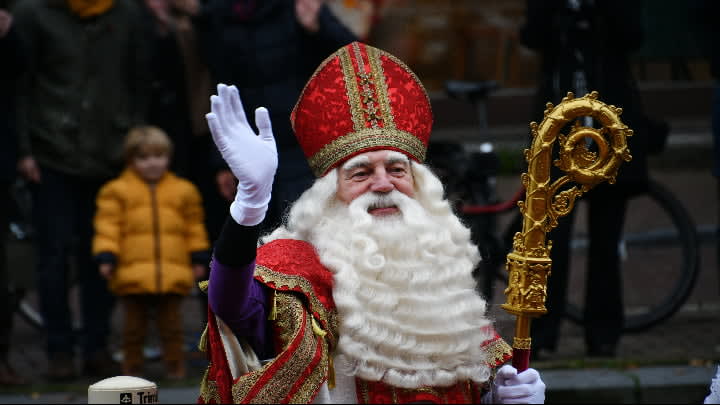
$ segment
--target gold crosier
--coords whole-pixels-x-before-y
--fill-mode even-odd
[[[548,103],[541,123],[532,122],[530,126],[533,138],[531,148],[524,151],[529,170],[521,176],[526,192],[525,200],[518,203],[524,218],[522,231],[515,234],[513,241],[513,251],[507,255],[506,268],[509,273],[509,286],[505,289],[506,303],[501,307],[517,316],[513,343],[514,355],[513,364],[520,372],[528,367],[530,348],[530,320],[547,312],[545,306],[547,278],[550,274],[552,261],[550,255],[552,242],[546,240],[546,233],[558,225],[558,218],[566,215],[573,209],[577,198],[601,182],[614,183],[620,163],[631,160],[626,138],[632,135],[632,130],[622,123],[619,117],[622,112],[621,108],[598,101],[598,92],[593,92],[577,99],[571,92],[556,106]],[[581,117],[591,117],[600,124],[600,129],[581,125],[579,121],[575,122],[566,136],[559,132],[571,121]],[[551,183],[551,163],[563,171],[564,175]],[[552,162],[552,151],[556,140],[559,145],[559,157]],[[598,146],[596,152],[588,149],[588,138]],[[569,183],[578,183],[570,188]]]

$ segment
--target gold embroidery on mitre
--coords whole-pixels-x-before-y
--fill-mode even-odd
[[[337,55],[341,68],[354,131],[340,136],[324,146],[312,156],[307,159],[315,175],[319,177],[340,160],[364,149],[387,147],[405,152],[420,162],[424,161],[426,154],[426,146],[415,136],[409,132],[397,129],[393,113],[381,57],[385,57],[405,70],[423,91],[430,109],[430,101],[426,90],[415,74],[401,61],[392,55],[376,48],[366,45],[368,73],[359,43],[354,43],[349,47],[343,47],[332,56],[324,61],[319,70]],[[353,52],[358,68],[353,62]]]
[[[331,167],[340,160],[352,154],[362,150],[375,147],[394,148],[406,152],[414,157],[420,162],[424,161],[426,152],[425,145],[415,136],[407,132],[398,129],[380,128],[377,129],[367,128],[366,129],[344,135],[335,139],[309,158],[310,166],[317,177],[321,176]]]
[[[362,90],[362,102],[365,105],[361,107],[367,118],[367,122],[370,126],[370,127],[375,129],[379,128],[383,118],[380,114],[380,110],[376,107],[377,97],[373,88],[373,87],[377,88],[377,77],[372,75],[372,71],[368,74],[364,61],[360,47],[358,43],[353,43],[352,45],[357,62],[358,68],[357,78],[358,76]],[[370,53],[368,53],[368,58],[370,58]],[[366,45],[366,49],[369,51]]]
[[[395,120],[390,107],[390,100],[388,94],[387,84],[385,78],[384,72],[380,58],[379,50],[373,47],[367,46],[368,57],[374,79],[376,96],[380,111],[382,115],[383,127],[390,129],[395,129]]]
[[[353,127],[355,131],[362,130],[365,126],[364,124],[362,104],[360,93],[351,57],[347,47],[345,47],[340,50],[338,55],[342,69],[350,111],[353,123]]]

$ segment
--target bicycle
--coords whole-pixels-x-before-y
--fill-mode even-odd
[[[641,332],[666,320],[680,309],[691,293],[699,272],[699,240],[693,220],[685,208],[673,193],[657,181],[650,179],[646,189],[631,197],[627,206],[622,238],[618,245],[623,269],[623,300],[625,308],[625,322],[622,332],[629,333]],[[586,231],[581,221],[576,221],[571,244],[572,259],[569,284],[584,284],[584,273],[577,267],[584,266],[589,242]],[[584,323],[580,302],[582,297],[577,289],[569,291],[566,317],[579,324]],[[649,278],[631,270],[643,265],[649,259],[658,264],[654,268],[655,277]],[[646,294],[642,299],[633,292],[645,289],[664,292],[649,302]]]
[[[622,261],[623,301],[625,308],[625,322],[622,333],[641,332],[662,322],[680,309],[692,291],[699,272],[699,242],[695,226],[690,215],[673,193],[657,181],[650,179],[646,190],[641,190],[628,201],[623,235],[618,247]],[[507,285],[507,275],[503,268],[506,255],[512,250],[512,236],[522,228],[522,217],[516,204],[525,197],[522,185],[509,199],[499,199],[494,190],[498,166],[497,157],[489,144],[484,144],[478,149],[449,144],[430,144],[428,162],[447,180],[447,192],[457,211],[471,229],[473,240],[478,246],[483,259],[474,272],[478,289],[490,302],[493,297],[494,285],[498,280]],[[583,324],[582,300],[585,292],[584,273],[588,236],[583,222],[585,205],[581,197],[576,208],[576,219],[571,240],[571,266],[569,283],[580,288],[570,288],[565,316],[575,323]],[[497,87],[493,82],[461,82],[451,81],[446,83],[446,92],[452,97],[474,103],[477,111],[481,136],[487,128],[485,105],[490,92]],[[640,267],[649,257],[663,265],[654,269],[656,276],[651,280],[630,270]],[[650,303],[632,294],[640,288],[653,288],[660,292]],[[499,216],[513,214],[513,217],[503,229],[498,229]]]

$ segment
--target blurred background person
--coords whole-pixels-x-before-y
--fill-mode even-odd
[[[0,4],[0,57],[3,61],[0,65],[0,240],[0,324],[2,328],[0,332],[0,386],[20,385],[26,382],[19,376],[12,367],[8,357],[13,325],[13,304],[9,288],[9,281],[7,254],[6,247],[11,197],[9,191],[16,174],[17,144],[15,125],[15,87],[17,79],[22,71],[24,60],[16,30],[13,24],[13,15],[9,13],[4,4]]]
[[[295,138],[290,123],[290,113],[304,86],[318,65],[334,51],[358,38],[337,19],[323,0],[211,0],[202,9],[196,20],[196,27],[201,40],[200,44],[214,84],[222,82],[235,85],[240,91],[246,113],[251,115],[259,106],[268,106],[273,124],[281,163],[276,175],[269,210],[262,228],[269,231],[278,225],[289,204],[297,199],[301,193],[311,185],[314,178],[306,159]],[[236,181],[215,151],[216,177],[219,188],[228,201],[233,201],[236,191]],[[221,218],[216,229],[218,233],[225,218]]]
[[[139,0],[145,22],[152,74],[147,123],[159,127],[168,135],[173,145],[173,156],[170,169],[175,173],[193,182],[202,194],[206,228],[213,230],[218,227],[215,223],[223,220],[220,213],[226,212],[228,203],[222,197],[215,186],[213,166],[210,161],[213,156],[212,142],[204,116],[209,110],[209,98],[212,93],[209,71],[201,56],[195,28],[191,16],[198,12],[199,3],[191,0]],[[207,306],[205,294],[201,294],[197,289],[203,315]],[[205,326],[204,315],[197,323],[198,335]],[[215,234],[211,232],[211,241]]]
[[[118,370],[107,349],[113,299],[97,270],[91,254],[92,222],[95,211],[95,197],[102,184],[117,174],[121,166],[123,138],[130,127],[144,121],[147,77],[147,57],[143,50],[143,33],[136,4],[125,0],[24,0],[14,7],[16,25],[27,56],[28,65],[20,86],[18,123],[20,146],[19,170],[30,183],[33,201],[38,294],[47,334],[48,379],[63,380],[77,376],[74,361],[75,344],[82,345],[83,373],[94,376],[118,375]],[[77,342],[68,300],[71,259],[76,266],[79,283],[82,324],[81,339]]]
[[[219,192],[214,178],[216,169],[212,161],[215,155],[214,147],[204,115],[210,110],[209,99],[214,87],[204,59],[192,17],[198,13],[200,4],[197,0],[143,0],[148,19],[148,26],[152,32],[149,36],[154,46],[151,62],[154,74],[148,114],[148,123],[158,126],[167,132],[175,146],[172,169],[180,175],[185,176],[197,186],[204,197],[205,219],[211,240],[214,240],[224,219],[223,214],[227,209],[228,203]]]
[[[589,202],[589,222],[590,242],[587,269],[585,304],[584,308],[586,349],[589,356],[615,356],[624,320],[618,248],[618,243],[624,222],[626,202],[631,195],[644,189],[647,183],[648,120],[644,115],[639,91],[631,70],[630,57],[643,43],[642,20],[642,2],[638,0],[625,1],[615,0],[526,0],[526,19],[520,33],[522,43],[540,54],[541,64],[533,121],[541,121],[546,102],[558,104],[569,90],[579,97],[594,90],[598,91],[603,102],[623,107],[622,121],[635,132],[628,140],[632,161],[623,164],[619,171],[616,184],[601,184],[582,197]],[[547,314],[534,321],[532,330],[533,352],[537,356],[543,350],[552,352],[556,350],[567,297],[568,280],[571,256],[569,250],[573,218],[572,213],[559,221],[559,226],[550,233],[549,238],[552,242],[552,275],[548,280]],[[559,171],[553,167],[554,178],[558,177]]]
[[[173,151],[172,170],[182,176],[193,177],[198,176],[196,167],[207,160],[200,159],[193,147],[198,143],[197,139],[209,134],[204,116],[209,110],[209,97],[213,92],[208,69],[201,57],[196,33],[190,15],[197,13],[198,3],[191,0],[143,0],[139,2],[143,11],[150,49],[152,72],[150,98],[147,123],[160,127],[167,133],[174,145]]]
[[[125,316],[123,330],[123,375],[143,376],[143,346],[149,329],[148,321],[154,311],[160,337],[167,379],[181,379],[187,375],[183,350],[183,326],[181,308],[183,297],[189,294],[196,281],[205,277],[205,267],[209,259],[209,244],[203,220],[203,212],[200,194],[192,183],[168,171],[172,152],[172,143],[163,130],[153,126],[143,126],[130,130],[125,146],[126,168],[120,176],[103,186],[98,195],[93,252],[99,264],[100,274],[109,281],[111,292],[121,298]]]
[[[149,61],[152,71],[147,118],[148,124],[157,126],[167,133],[173,143],[173,159],[171,165],[173,172],[183,176],[188,176],[190,142],[193,130],[190,111],[189,76],[186,65],[185,55],[193,50],[184,50],[180,41],[180,31],[192,33],[192,26],[188,16],[181,14],[173,5],[173,0],[142,0],[138,2],[142,11],[147,32],[146,41],[149,47]]]

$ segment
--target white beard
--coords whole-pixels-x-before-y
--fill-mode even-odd
[[[447,202],[442,200],[442,187],[436,177],[422,165],[413,165],[418,191],[417,200],[396,191],[384,196],[400,209],[401,214],[384,217],[374,217],[367,212],[369,204],[377,204],[377,194],[368,193],[357,198],[348,206],[334,199],[336,176],[334,171],[316,183],[294,206],[288,218],[288,226],[277,229],[265,241],[286,237],[307,240],[316,248],[321,261],[334,275],[333,296],[340,319],[337,371],[372,381],[381,381],[397,387],[448,386],[460,381],[471,380],[480,383],[488,380],[490,373],[481,344],[490,337],[485,301],[477,294],[471,272],[479,260],[477,249],[470,241],[470,233],[452,212]]]

